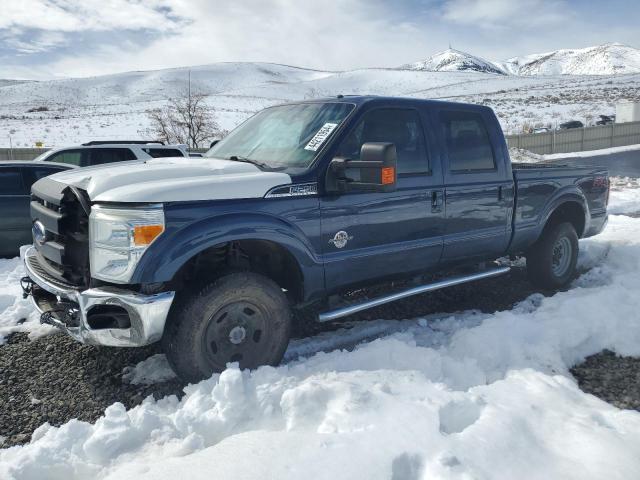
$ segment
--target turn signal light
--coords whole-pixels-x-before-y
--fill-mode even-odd
[[[395,183],[395,168],[393,167],[384,167],[381,171],[381,181],[382,185],[387,185]]]
[[[157,237],[162,233],[164,229],[163,225],[142,225],[134,227],[134,244],[137,246],[148,245]]]

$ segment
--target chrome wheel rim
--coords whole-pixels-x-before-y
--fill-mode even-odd
[[[557,277],[561,277],[566,274],[567,271],[571,262],[572,254],[572,246],[570,240],[566,237],[560,237],[555,243],[552,250],[552,272]]]

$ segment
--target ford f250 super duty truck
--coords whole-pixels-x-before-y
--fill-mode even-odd
[[[83,343],[116,346],[140,346],[161,340],[171,365],[185,380],[198,380],[224,368],[228,362],[238,362],[243,369],[280,362],[298,311],[317,312],[316,321],[334,320],[367,308],[422,292],[505,273],[510,267],[491,262],[505,256],[525,256],[530,280],[542,289],[557,289],[570,282],[576,267],[578,239],[598,234],[606,225],[609,182],[606,169],[511,164],[502,130],[492,110],[482,106],[413,99],[343,96],[282,105],[264,109],[241,125],[197,160],[162,158],[66,171],[40,180],[32,186],[33,245],[23,255],[28,276],[23,279],[25,294],[31,294],[44,322],[56,325]],[[343,304],[335,303],[344,294],[367,285],[452,271],[464,265],[466,272],[441,277],[381,296]]]

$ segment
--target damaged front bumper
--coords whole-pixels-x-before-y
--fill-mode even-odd
[[[53,278],[40,266],[35,248],[31,247],[22,254],[27,274],[22,283],[25,295],[31,295],[34,305],[41,315],[41,322],[53,325],[64,331],[76,340],[86,344],[110,346],[144,346],[159,340],[162,336],[167,317],[176,292],[165,292],[147,295],[115,287],[105,287],[82,290]]]

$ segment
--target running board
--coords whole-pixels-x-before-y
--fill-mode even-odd
[[[326,322],[334,320],[371,308],[415,295],[461,284],[502,275],[510,271],[510,267],[501,267],[469,275],[457,276],[397,292],[371,300],[319,314],[318,319],[319,322]]]

